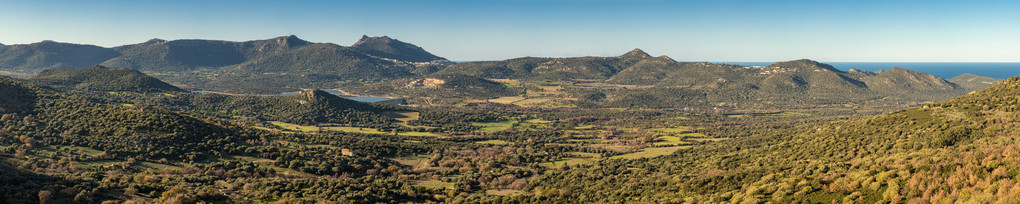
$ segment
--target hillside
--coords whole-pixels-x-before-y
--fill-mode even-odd
[[[557,86],[569,93],[556,95],[549,99],[568,101],[582,107],[652,108],[674,108],[693,107],[704,108],[709,104],[738,107],[779,107],[858,103],[869,104],[904,104],[920,102],[945,100],[972,91],[975,87],[962,87],[946,80],[929,74],[897,68],[880,73],[873,73],[859,70],[841,71],[830,65],[806,59],[779,62],[766,66],[756,67],[698,62],[678,62],[666,56],[653,57],[638,48],[616,57],[520,58],[506,60],[458,63],[443,69],[438,73],[463,74],[478,77],[513,80],[542,87]],[[666,98],[681,93],[680,100]],[[547,90],[540,94],[554,93]],[[592,98],[592,94],[603,96]]]
[[[1000,79],[993,78],[989,77],[980,76],[968,73],[965,73],[955,77],[947,80],[967,89],[977,90],[978,89],[983,89],[994,85],[1000,81]]]
[[[87,67],[99,64],[106,67],[119,67],[135,69],[166,81],[202,90],[260,94],[279,93],[309,88],[336,88],[342,85],[371,83],[392,79],[432,73],[453,62],[434,55],[417,46],[387,37],[364,37],[351,47],[327,43],[312,43],[292,35],[268,39],[236,42],[230,41],[193,39],[171,40],[153,39],[142,43],[106,48],[89,45],[80,45],[47,41],[25,45],[8,45],[0,47],[0,70],[16,73],[33,73],[47,69]]]
[[[411,62],[430,62],[443,63],[450,62],[446,59],[432,54],[422,48],[415,45],[403,42],[386,36],[378,37],[369,37],[366,35],[350,47],[366,54],[374,56],[398,61]]]
[[[46,69],[78,68],[92,66],[121,55],[113,49],[90,45],[85,45],[47,41],[42,42],[20,45],[10,45],[0,46],[0,70],[28,72],[37,72]]]
[[[97,65],[88,68],[70,69],[53,69],[41,71],[39,74],[29,79],[31,81],[49,85],[55,87],[79,90],[96,91],[109,91],[118,92],[122,91],[131,92],[180,92],[184,91],[174,86],[144,74],[136,70],[123,68],[111,68]]]
[[[520,95],[521,92],[519,88],[511,88],[501,83],[478,77],[461,74],[439,73],[424,76],[393,80],[387,82],[355,88],[347,89],[358,94],[380,96],[409,97],[413,102],[421,104],[451,104],[459,102],[463,100],[482,100],[506,96],[513,96]]]
[[[650,57],[640,49],[636,49],[617,57],[585,57],[563,58],[540,58],[530,57],[518,58],[501,61],[466,62],[452,65],[440,71],[440,73],[461,74],[489,78],[529,79],[566,81],[578,79],[583,80],[605,80],[627,67],[642,60]]]
[[[382,110],[367,104],[342,98],[320,90],[305,90],[290,96],[240,96],[213,94],[178,94],[174,96],[163,97],[158,100],[150,100],[145,103],[150,106],[163,107],[172,110],[192,112],[229,118],[236,116],[251,118],[267,121],[281,121],[289,123],[308,125],[313,125],[321,123],[328,123],[358,126],[372,126],[389,124],[391,119],[382,115]]]
[[[52,91],[31,87],[24,83],[9,79],[0,79],[0,89],[5,92],[15,94],[5,94],[0,96],[0,100],[13,103],[4,103],[3,108],[7,109],[13,104],[23,109],[27,113],[17,114],[5,114],[0,123],[6,128],[3,134],[13,134],[17,133],[28,134],[57,144],[83,146],[107,152],[111,157],[141,157],[153,159],[167,158],[178,159],[208,154],[197,149],[207,149],[211,145],[230,145],[233,141],[220,138],[238,134],[219,124],[214,124],[203,119],[154,108],[141,108],[133,109],[119,105],[108,105],[70,98]],[[47,124],[40,127],[34,124]]]
[[[240,42],[209,40],[177,40],[169,41],[158,39],[153,39],[143,43],[121,46],[113,48],[123,55],[106,61],[102,65],[113,67],[128,67],[144,71],[163,72],[176,72],[187,71],[200,68],[212,68],[238,64],[251,60],[275,54],[306,45],[310,43],[293,36],[284,36],[271,39]]]
[[[35,91],[24,86],[25,84],[17,80],[2,76],[0,76],[0,97],[0,109],[0,113],[7,113],[26,112],[31,110],[36,101],[37,97]]]
[[[949,81],[930,74],[904,69],[896,67],[886,71],[883,71],[874,76],[866,77],[862,79],[870,88],[890,92],[940,92],[957,90],[958,91],[963,91],[963,88]]]
[[[1013,127],[1018,124],[1016,107],[1020,105],[1016,97],[1020,92],[1020,77],[1014,77],[989,88],[944,102],[851,121],[839,121],[756,134],[752,136],[680,151],[671,156],[644,161],[610,160],[580,167],[565,172],[546,175],[536,181],[537,189],[550,190],[571,189],[569,194],[553,194],[539,197],[555,200],[563,199],[584,202],[602,202],[637,199],[647,202],[708,202],[755,203],[768,201],[786,203],[793,201],[808,202],[857,202],[861,203],[888,202],[984,202],[994,200],[1014,200],[1020,196],[1016,191],[1000,190],[1017,182],[1010,172],[1020,171],[1020,161],[1013,159],[1018,148],[1013,142],[1020,137],[1020,133]]]

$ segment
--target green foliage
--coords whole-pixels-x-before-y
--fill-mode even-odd
[[[183,90],[137,71],[136,70],[121,68],[109,68],[97,65],[92,67],[77,69],[57,69],[45,70],[30,79],[30,81],[49,85],[54,87],[88,91],[109,91],[118,92],[122,91],[133,92],[182,92]]]
[[[373,37],[363,36],[360,40],[350,47],[356,48],[360,51],[370,55],[391,59],[409,62],[421,62],[446,61],[446,59],[434,55],[417,46],[384,36],[380,37]]]
[[[971,90],[977,90],[986,88],[996,84],[1001,80],[989,77],[979,76],[969,73],[965,73],[947,80],[956,84]]]
[[[382,115],[383,110],[364,103],[342,98],[320,90],[305,90],[290,96],[238,96],[214,94],[179,94],[169,97],[162,97],[144,103],[159,107],[166,107],[172,110],[190,111],[228,118],[232,116],[249,117],[269,121],[281,121],[291,123],[307,125],[313,125],[321,123],[331,123],[352,126],[372,126],[389,124],[391,119]]]

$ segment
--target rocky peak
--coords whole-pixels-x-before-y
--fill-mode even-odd
[[[366,35],[363,35],[361,39],[354,44],[353,47],[357,47],[362,46],[360,47],[369,46],[374,46],[371,44],[378,44],[389,45],[399,43],[403,43],[387,36],[375,37],[370,37]]]
[[[677,61],[665,55],[660,55],[662,56],[656,57],[658,58],[674,62],[675,62]]]
[[[145,42],[143,42],[147,44],[152,43],[165,43],[168,41],[161,39],[157,38],[153,38]]]
[[[620,56],[622,58],[643,58],[641,59],[647,58],[651,58],[653,57],[642,50],[638,48],[636,48]]]
[[[288,36],[284,36],[278,37],[273,39],[274,43],[278,44],[279,45],[284,45],[288,47],[307,45],[310,42],[301,39],[294,35],[290,35]]]
[[[312,103],[319,101],[325,100],[331,94],[327,92],[317,89],[305,89],[293,95],[299,103],[303,104]]]

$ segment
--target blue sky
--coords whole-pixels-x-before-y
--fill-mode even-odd
[[[377,36],[385,35],[421,46],[433,53],[454,60],[490,60],[529,56],[553,57],[618,55],[638,47],[653,55],[667,55],[681,61],[776,61],[807,58],[821,61],[936,62],[1020,62],[1020,1],[920,1],[898,0],[870,1],[738,1],[734,0],[696,1],[625,0],[503,1],[482,0],[464,1],[182,1],[0,1],[0,44],[23,44],[47,40],[111,46],[138,43],[153,38],[172,39],[210,39],[240,41],[294,35],[306,40],[351,45],[362,35]]]

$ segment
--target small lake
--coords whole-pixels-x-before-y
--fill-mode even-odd
[[[360,96],[349,96],[345,95],[341,92],[336,90],[322,90],[324,91],[334,95],[342,97],[348,99],[361,102],[380,102],[385,101],[392,100],[394,99],[382,97]],[[298,92],[285,92],[287,93],[282,93],[278,95],[280,96],[288,96],[296,94]]]

